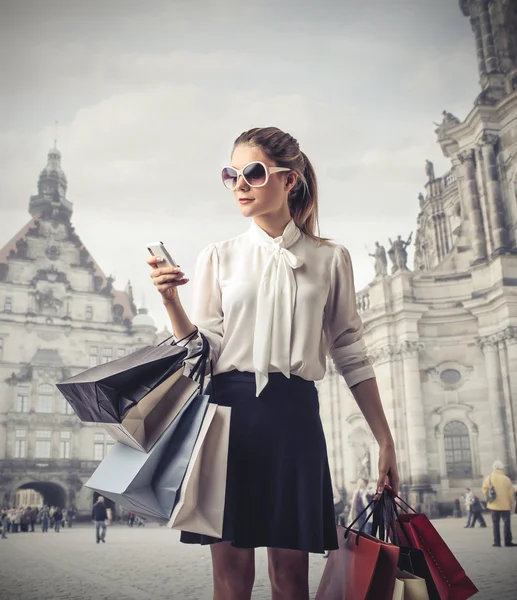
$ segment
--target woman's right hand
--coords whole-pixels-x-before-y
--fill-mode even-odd
[[[180,267],[168,267],[170,266],[159,267],[164,258],[153,255],[147,259],[147,263],[151,266],[152,270],[150,276],[159,293],[161,294],[164,304],[172,302],[176,300],[178,296],[177,288],[184,285],[190,281],[186,278]]]

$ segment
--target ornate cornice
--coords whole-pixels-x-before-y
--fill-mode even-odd
[[[388,361],[416,355],[424,348],[424,343],[417,341],[407,341],[407,340],[395,345],[386,345],[380,348],[371,349],[370,354],[376,364],[379,364]]]
[[[481,350],[486,351],[495,350],[503,345],[507,345],[513,343],[517,343],[517,326],[508,326],[505,330],[489,335],[476,338],[476,343]]]
[[[468,161],[473,161],[474,159],[474,149],[469,149],[462,152],[458,155],[458,158],[462,164],[466,163]]]

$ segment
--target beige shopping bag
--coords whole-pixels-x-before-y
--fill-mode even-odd
[[[112,437],[116,440],[137,450],[149,452],[191,397],[199,392],[199,384],[191,379],[183,375],[183,369],[180,369],[150,392],[128,411],[121,423],[102,424]]]
[[[427,585],[425,580],[408,572],[397,569],[397,576],[393,596],[393,600],[429,600]]]
[[[231,408],[209,404],[182,486],[180,498],[172,513],[169,523],[169,527],[189,532],[218,538],[222,537],[227,471]]]

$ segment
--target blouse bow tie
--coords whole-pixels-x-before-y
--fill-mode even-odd
[[[268,376],[270,365],[276,368],[285,376],[290,378],[291,358],[291,332],[297,287],[293,270],[305,264],[288,249],[300,238],[301,233],[292,220],[288,224],[282,236],[274,239],[253,223],[251,230],[252,239],[261,246],[270,248],[272,251],[262,273],[257,296],[257,310],[254,335],[253,354],[253,361],[256,377],[257,397],[268,383]]]

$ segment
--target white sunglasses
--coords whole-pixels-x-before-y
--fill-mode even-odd
[[[240,170],[230,166],[222,168],[222,181],[226,188],[232,191],[236,189],[239,177],[242,176],[246,183],[251,187],[261,187],[266,185],[269,179],[270,174],[281,172],[291,171],[292,169],[281,167],[270,167],[259,161],[255,161],[246,165]]]

